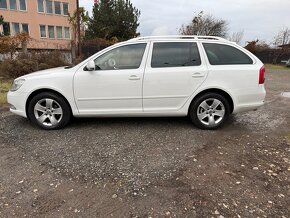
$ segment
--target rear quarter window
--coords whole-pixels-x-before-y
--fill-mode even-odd
[[[249,64],[253,64],[253,60],[246,54],[240,50],[232,46],[228,45],[213,43],[203,43],[204,48],[206,52],[208,59],[211,65],[232,65]]]

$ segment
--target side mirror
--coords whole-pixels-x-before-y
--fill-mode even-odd
[[[88,71],[94,71],[95,69],[95,64],[93,60],[91,60],[87,63],[86,67]]]

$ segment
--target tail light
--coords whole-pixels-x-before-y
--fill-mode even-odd
[[[265,66],[262,66],[259,72],[259,84],[264,84],[265,80]]]

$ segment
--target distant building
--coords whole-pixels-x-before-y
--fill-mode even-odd
[[[73,35],[71,26],[68,21],[68,13],[73,13],[76,9],[76,0],[62,0],[58,1],[52,0],[0,0],[0,13],[4,18],[5,23],[0,26],[0,33],[7,35],[14,35],[20,32],[28,32],[30,36],[33,40],[28,44],[28,49],[37,50],[50,50],[52,49],[69,50],[71,45],[71,38]]]

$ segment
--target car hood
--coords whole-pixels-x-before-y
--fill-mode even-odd
[[[41,76],[45,76],[58,73],[62,72],[67,71],[66,67],[56,67],[58,68],[53,68],[39,71],[25,75],[18,78],[19,79],[27,79]]]

